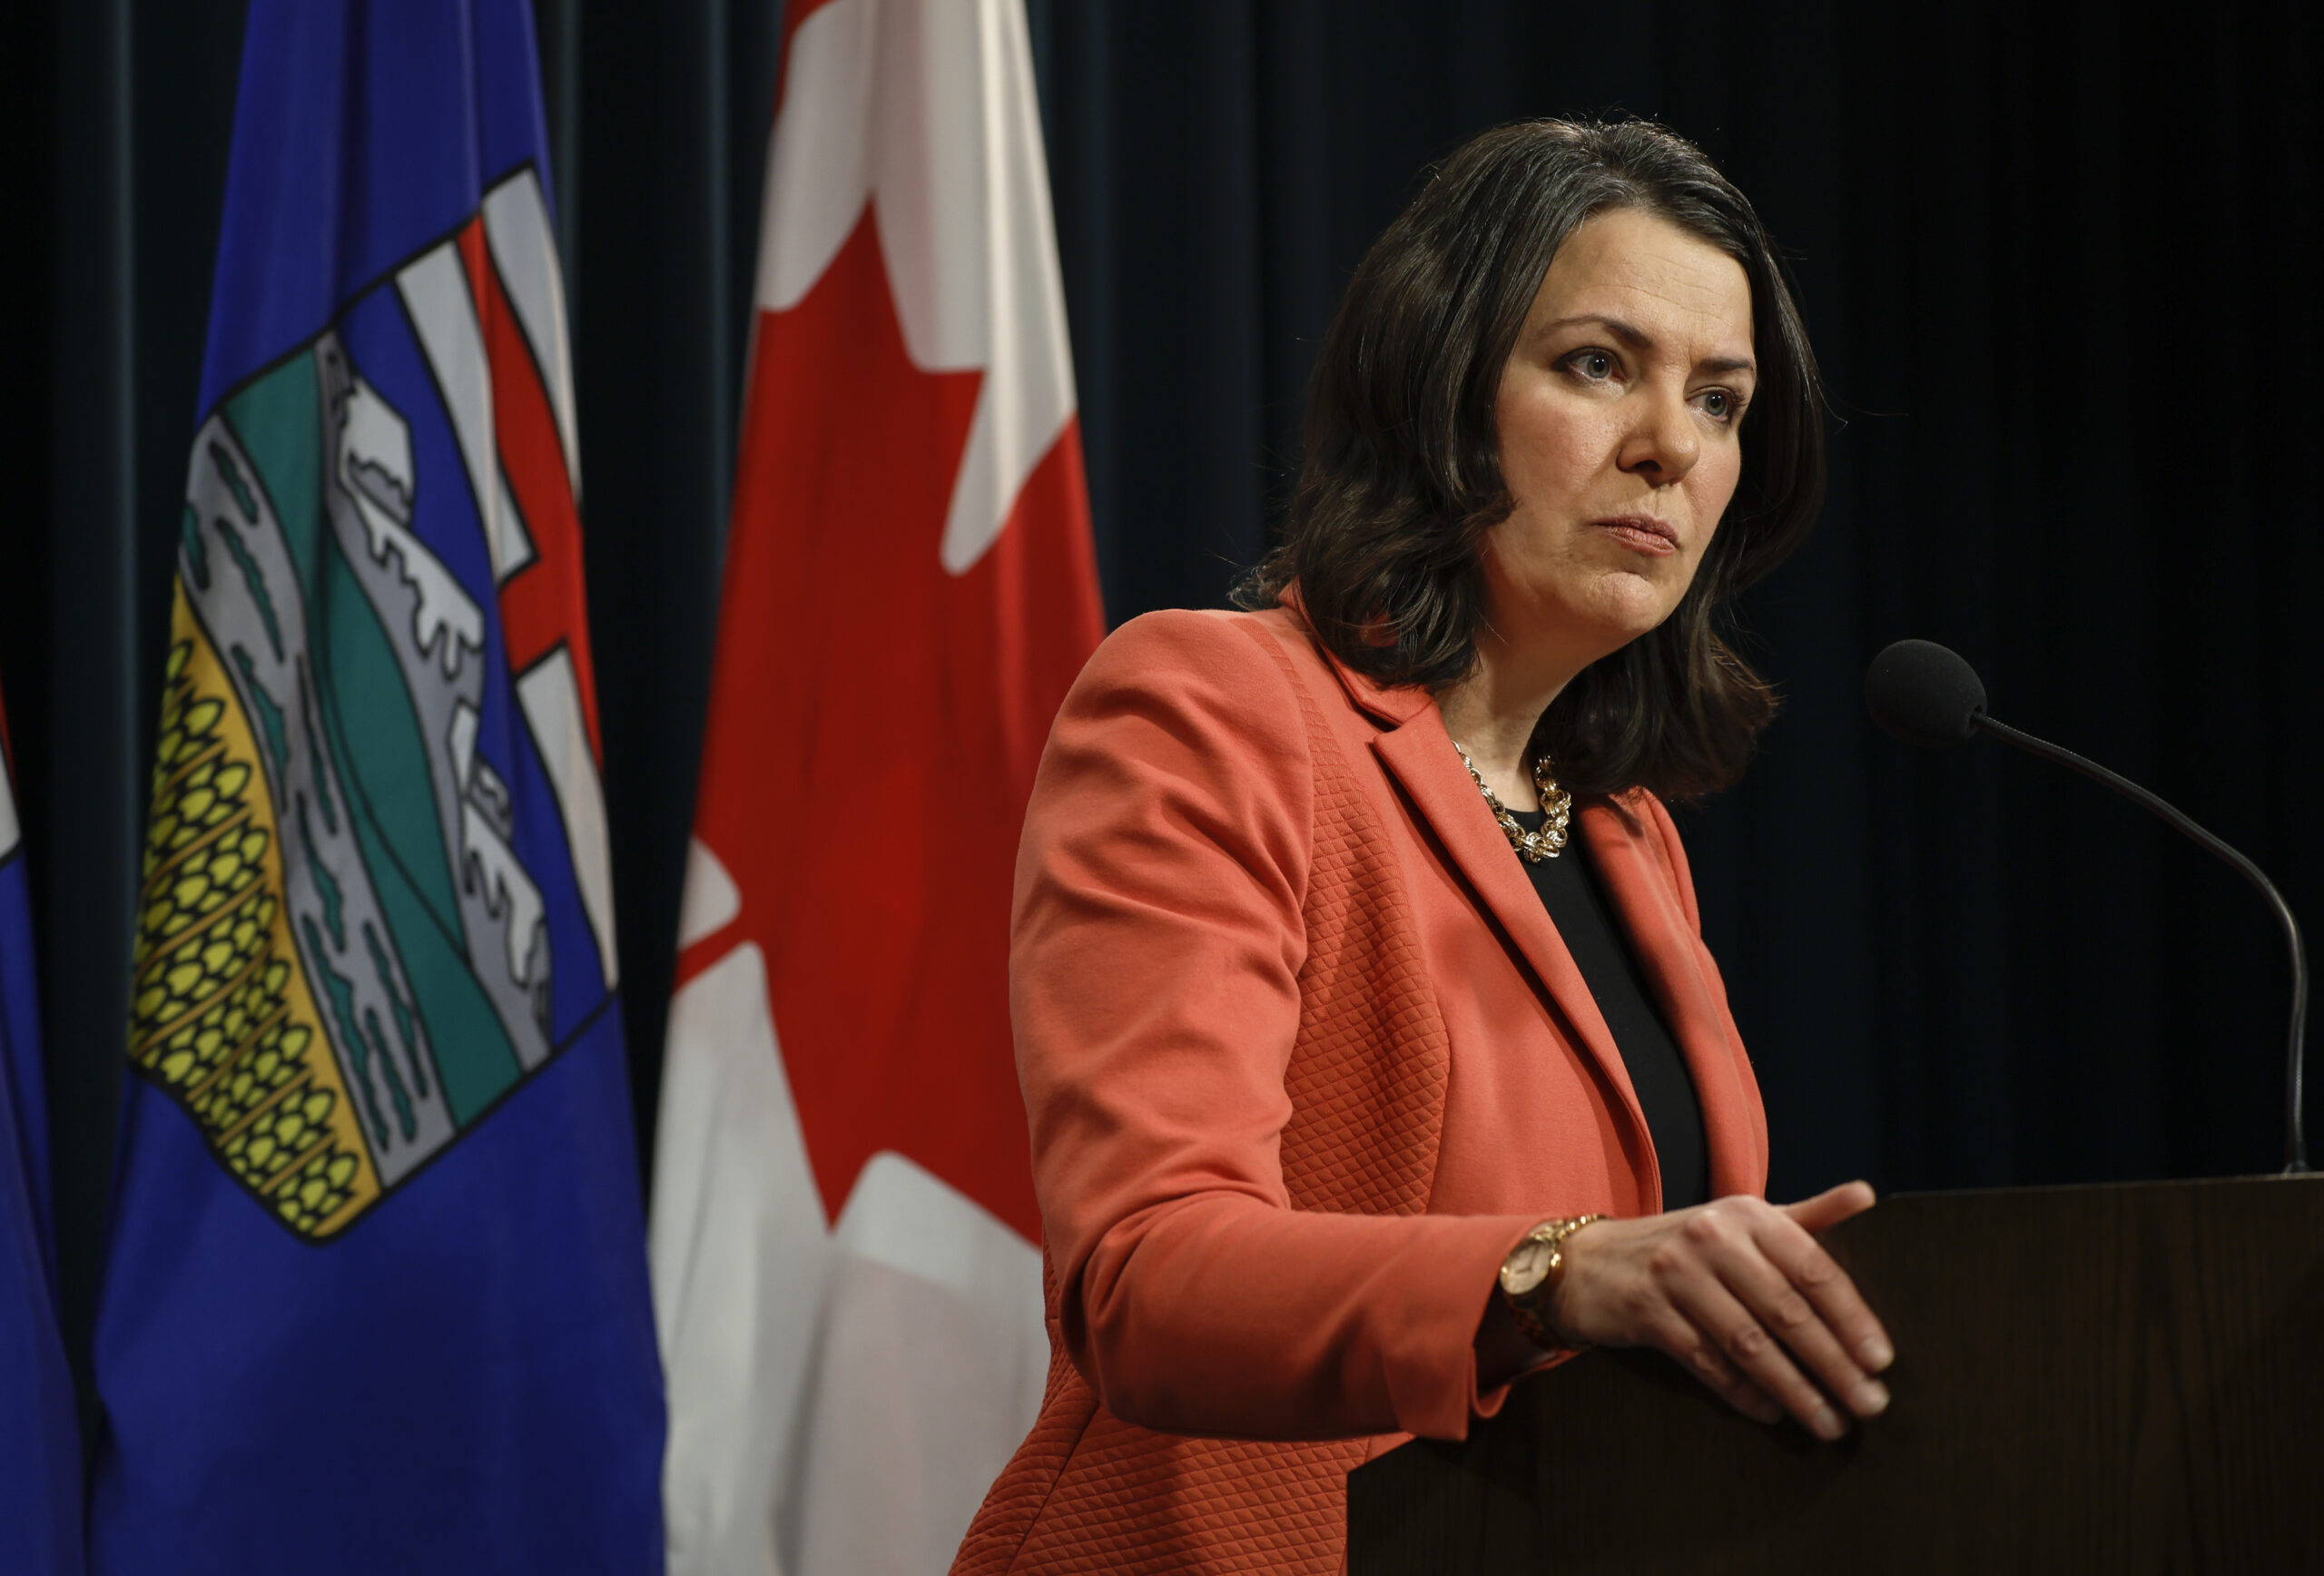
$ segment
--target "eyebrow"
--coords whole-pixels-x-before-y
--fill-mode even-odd
[[[1595,324],[1603,327],[1630,348],[1642,351],[1652,349],[1654,342],[1649,335],[1627,321],[1599,314],[1584,314],[1561,319],[1543,324],[1539,331],[1542,333],[1576,325]],[[1709,359],[1698,364],[1697,370],[1712,373],[1745,371],[1757,375],[1756,362],[1749,358],[1723,357]]]

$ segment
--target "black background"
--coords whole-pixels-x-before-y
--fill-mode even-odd
[[[1984,672],[1996,714],[2140,776],[2262,862],[2302,911],[2324,895],[2324,833],[2315,816],[2319,680],[2319,228],[2317,9],[2308,5],[1548,4],[1541,0],[1030,0],[1108,613],[1214,603],[1261,547],[1295,454],[1302,380],[1343,280],[1428,163],[1481,128],[1520,114],[1652,113],[1701,143],[1748,193],[1790,255],[1832,391],[1836,487],[1817,538],[1749,604],[1756,655],[1788,699],[1743,786],[1683,815],[1707,921],[1768,1098],[1779,1198],[1859,1174],[1895,1189],[2254,1172],[2277,1165],[2284,962],[2263,911],[2225,870],[2089,785],[1986,745],[1912,756],[1864,722],[1858,684],[1869,654],[1905,634],[1954,644]],[[0,648],[38,898],[67,1334],[86,1345],[125,1030],[130,919],[172,538],[198,379],[242,24],[236,0],[54,0],[0,18]],[[594,620],[641,1146],[648,1144],[734,446],[780,22],[767,0],[537,0],[578,378]]]

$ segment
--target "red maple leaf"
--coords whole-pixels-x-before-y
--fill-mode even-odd
[[[783,1059],[828,1216],[835,1218],[865,1161],[883,1148],[906,1155],[1034,1240],[1039,1233],[1007,1012],[1007,931],[1013,863],[1031,777],[1055,708],[1100,634],[1078,429],[1071,422],[1030,476],[995,545],[963,576],[947,574],[938,557],[943,526],[983,378],[980,371],[923,372],[909,359],[871,209],[799,304],[759,318],[696,829],[743,892],[738,919],[681,958],[681,983],[746,938],[763,949]]]

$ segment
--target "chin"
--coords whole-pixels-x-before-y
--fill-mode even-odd
[[[1677,599],[1664,597],[1658,588],[1650,597],[1630,594],[1605,597],[1584,616],[1602,635],[1605,647],[1609,654],[1657,629],[1676,610]]]

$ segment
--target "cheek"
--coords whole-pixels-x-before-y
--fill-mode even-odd
[[[1730,446],[1723,455],[1706,454],[1682,485],[1688,509],[1695,523],[1692,551],[1688,557],[1681,591],[1692,582],[1723,522],[1740,478],[1740,459]]]
[[[1694,514],[1704,528],[1706,538],[1718,526],[1739,484],[1742,458],[1739,448],[1730,442],[1705,455],[1688,479],[1688,490],[1692,496]]]
[[[1520,506],[1536,508],[1562,504],[1595,474],[1611,449],[1604,419],[1592,419],[1596,412],[1571,409],[1546,391],[1535,391],[1525,397],[1503,397],[1497,409],[1500,461],[1504,483]]]

